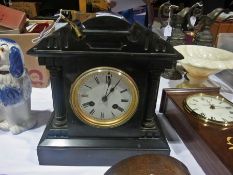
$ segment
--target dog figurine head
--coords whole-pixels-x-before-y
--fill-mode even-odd
[[[19,45],[13,40],[4,38],[0,38],[0,129],[5,130],[10,130],[13,134],[17,134],[22,132],[33,127],[35,123],[30,114],[30,104],[31,86],[31,82],[26,70],[24,66],[24,57]]]
[[[18,78],[22,76],[24,72],[24,64],[23,55],[21,50],[19,46],[15,41],[8,39],[4,38],[0,38],[0,71],[9,71],[13,77]]]

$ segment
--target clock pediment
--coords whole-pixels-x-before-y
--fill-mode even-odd
[[[148,57],[156,57],[160,56],[170,60],[172,59],[174,60],[183,59],[182,55],[178,52],[168,43],[163,40],[159,36],[143,26],[137,23],[132,24],[132,25],[123,19],[113,15],[114,16],[99,16],[92,18],[81,24],[77,25],[80,33],[82,33],[82,38],[80,39],[76,36],[73,28],[68,24],[65,26],[54,32],[49,36],[45,38],[35,46],[28,51],[28,54],[40,56],[51,57],[55,55],[61,55],[65,56],[93,54],[98,55],[107,55],[115,54],[135,56],[145,55]]]

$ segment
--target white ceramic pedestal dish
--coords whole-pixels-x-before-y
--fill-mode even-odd
[[[195,45],[181,45],[173,47],[184,56],[184,59],[178,61],[187,72],[187,76],[189,80],[182,83],[182,84],[178,85],[178,87],[187,88],[200,87],[204,87],[203,82],[208,79],[208,76],[216,73],[222,70],[227,69],[233,69],[233,53],[225,50],[212,47],[203,46]]]

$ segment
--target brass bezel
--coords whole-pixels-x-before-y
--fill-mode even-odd
[[[121,125],[128,121],[133,115],[136,111],[138,104],[139,98],[139,94],[137,86],[133,79],[126,73],[123,71],[119,69],[111,67],[96,67],[83,72],[80,76],[79,75],[71,86],[70,95],[70,101],[71,107],[74,113],[80,120],[89,125],[92,126],[99,128],[113,128]],[[116,118],[106,120],[93,118],[91,115],[82,110],[80,106],[77,102],[78,102],[78,94],[77,96],[80,87],[83,83],[86,80],[91,76],[97,73],[104,72],[108,72],[109,71],[113,73],[120,73],[122,77],[122,80],[128,83],[129,89],[132,95],[132,101],[127,111],[122,115]]]
[[[210,124],[212,124],[220,126],[228,127],[233,126],[233,121],[231,122],[223,122],[210,119],[206,117],[204,117],[201,115],[192,110],[187,103],[187,100],[192,97],[197,96],[206,96],[213,97],[220,101],[223,101],[231,105],[232,107],[233,105],[233,103],[228,100],[225,98],[221,96],[217,95],[212,95],[204,93],[195,93],[197,94],[193,94],[186,97],[184,101],[184,109],[187,111],[193,115],[191,116],[193,116],[200,121],[205,125]]]

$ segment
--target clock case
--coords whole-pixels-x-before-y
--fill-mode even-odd
[[[219,88],[197,88],[189,89],[169,88],[163,90],[160,108],[160,112],[163,113],[174,128],[196,160],[206,174],[215,175],[229,175],[233,174],[233,148],[229,148],[233,146],[233,138],[231,142],[227,142],[227,137],[233,137],[233,127],[225,127],[214,124],[208,123],[204,123],[203,121],[196,118],[189,112],[184,108],[184,100],[189,96],[198,93],[204,93],[212,95],[216,95],[221,96],[219,93]],[[172,141],[175,142],[175,140]]]
[[[155,111],[156,100],[160,76],[165,68],[171,68],[173,63],[177,60],[184,58],[170,44],[161,39],[157,35],[146,28],[136,23],[131,25],[120,16],[109,14],[103,14],[90,19],[79,26],[83,36],[81,40],[76,36],[70,25],[66,25],[45,38],[38,44],[29,50],[28,54],[38,56],[39,64],[46,66],[50,73],[54,111],[41,139],[37,148],[39,163],[46,165],[112,165],[122,159],[138,154],[155,153],[169,154],[170,150],[166,140],[161,130]],[[113,67],[122,70],[131,76],[137,84],[139,92],[139,103],[136,111],[133,117],[123,125],[113,128],[95,128],[84,123],[73,113],[70,103],[70,89],[72,84],[79,75],[85,71],[94,68],[103,66]]]

